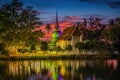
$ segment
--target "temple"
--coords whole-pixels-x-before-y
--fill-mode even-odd
[[[64,48],[68,45],[70,45],[74,48],[71,50],[75,53],[79,53],[79,51],[75,48],[75,44],[79,42],[83,42],[83,35],[79,27],[80,26],[71,26],[73,27],[69,27],[65,29],[57,42],[57,46],[59,46],[63,49],[66,49]]]
[[[79,27],[79,26],[76,25],[76,26],[69,27],[64,30],[62,34],[60,30],[59,30],[58,15],[56,11],[56,20],[54,29],[52,35],[52,39],[50,43],[50,47],[52,48],[56,48],[54,47],[59,46],[63,49],[66,49],[64,48],[68,45],[70,45],[74,48],[73,49],[72,51],[76,52],[77,50],[75,48],[75,44],[78,42],[82,42],[83,40],[83,35]]]

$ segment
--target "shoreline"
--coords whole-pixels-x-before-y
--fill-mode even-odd
[[[24,55],[9,55],[11,56],[0,55],[0,60],[61,60],[59,59],[64,60],[69,60],[69,59],[73,60],[71,59],[76,60],[89,59],[87,60],[92,59],[119,59],[120,61],[120,54],[100,54],[102,55],[98,54],[69,54],[71,55],[66,54],[62,55],[64,54],[56,55],[52,54],[48,54],[40,55],[41,54],[37,55],[36,54],[30,55],[26,55],[22,54]]]

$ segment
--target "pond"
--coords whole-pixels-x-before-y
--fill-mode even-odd
[[[0,61],[0,80],[120,80],[120,62],[116,59],[112,59],[108,60],[31,60],[7,61]]]

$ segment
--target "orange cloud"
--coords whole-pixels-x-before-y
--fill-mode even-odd
[[[42,25],[39,27],[38,28],[35,28],[35,32],[37,30],[37,31],[41,30],[45,35],[44,35],[44,38],[41,38],[40,40],[42,39],[44,41],[48,39],[51,40],[52,33],[55,27],[55,22],[54,21],[55,21],[55,19],[49,20],[49,18],[48,19],[49,21],[46,22],[45,20],[45,24]],[[73,26],[76,22],[78,22],[83,19],[80,18],[76,16],[59,16],[59,29],[62,33],[64,29],[66,29],[66,27],[70,27],[70,26]],[[51,30],[49,30],[49,34],[46,28],[46,23],[50,23],[50,26],[51,26]],[[47,18],[46,18],[47,19]]]
[[[40,31],[44,32],[45,36],[44,34],[44,38],[40,38],[40,40],[44,41],[48,39],[49,40],[51,40],[52,33],[55,27],[55,23],[51,23],[50,26],[51,26],[51,30],[49,30],[49,34],[46,28],[46,24],[44,24],[39,27],[34,29],[36,31],[42,30]],[[63,31],[66,27],[68,27],[75,25],[74,24],[74,22],[66,21],[62,21],[60,22],[59,23],[59,28],[61,29],[59,29],[62,33]]]

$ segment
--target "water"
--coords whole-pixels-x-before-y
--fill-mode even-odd
[[[0,61],[0,80],[120,80],[120,63],[119,61],[115,59],[110,59],[112,60],[34,60],[16,61]]]

